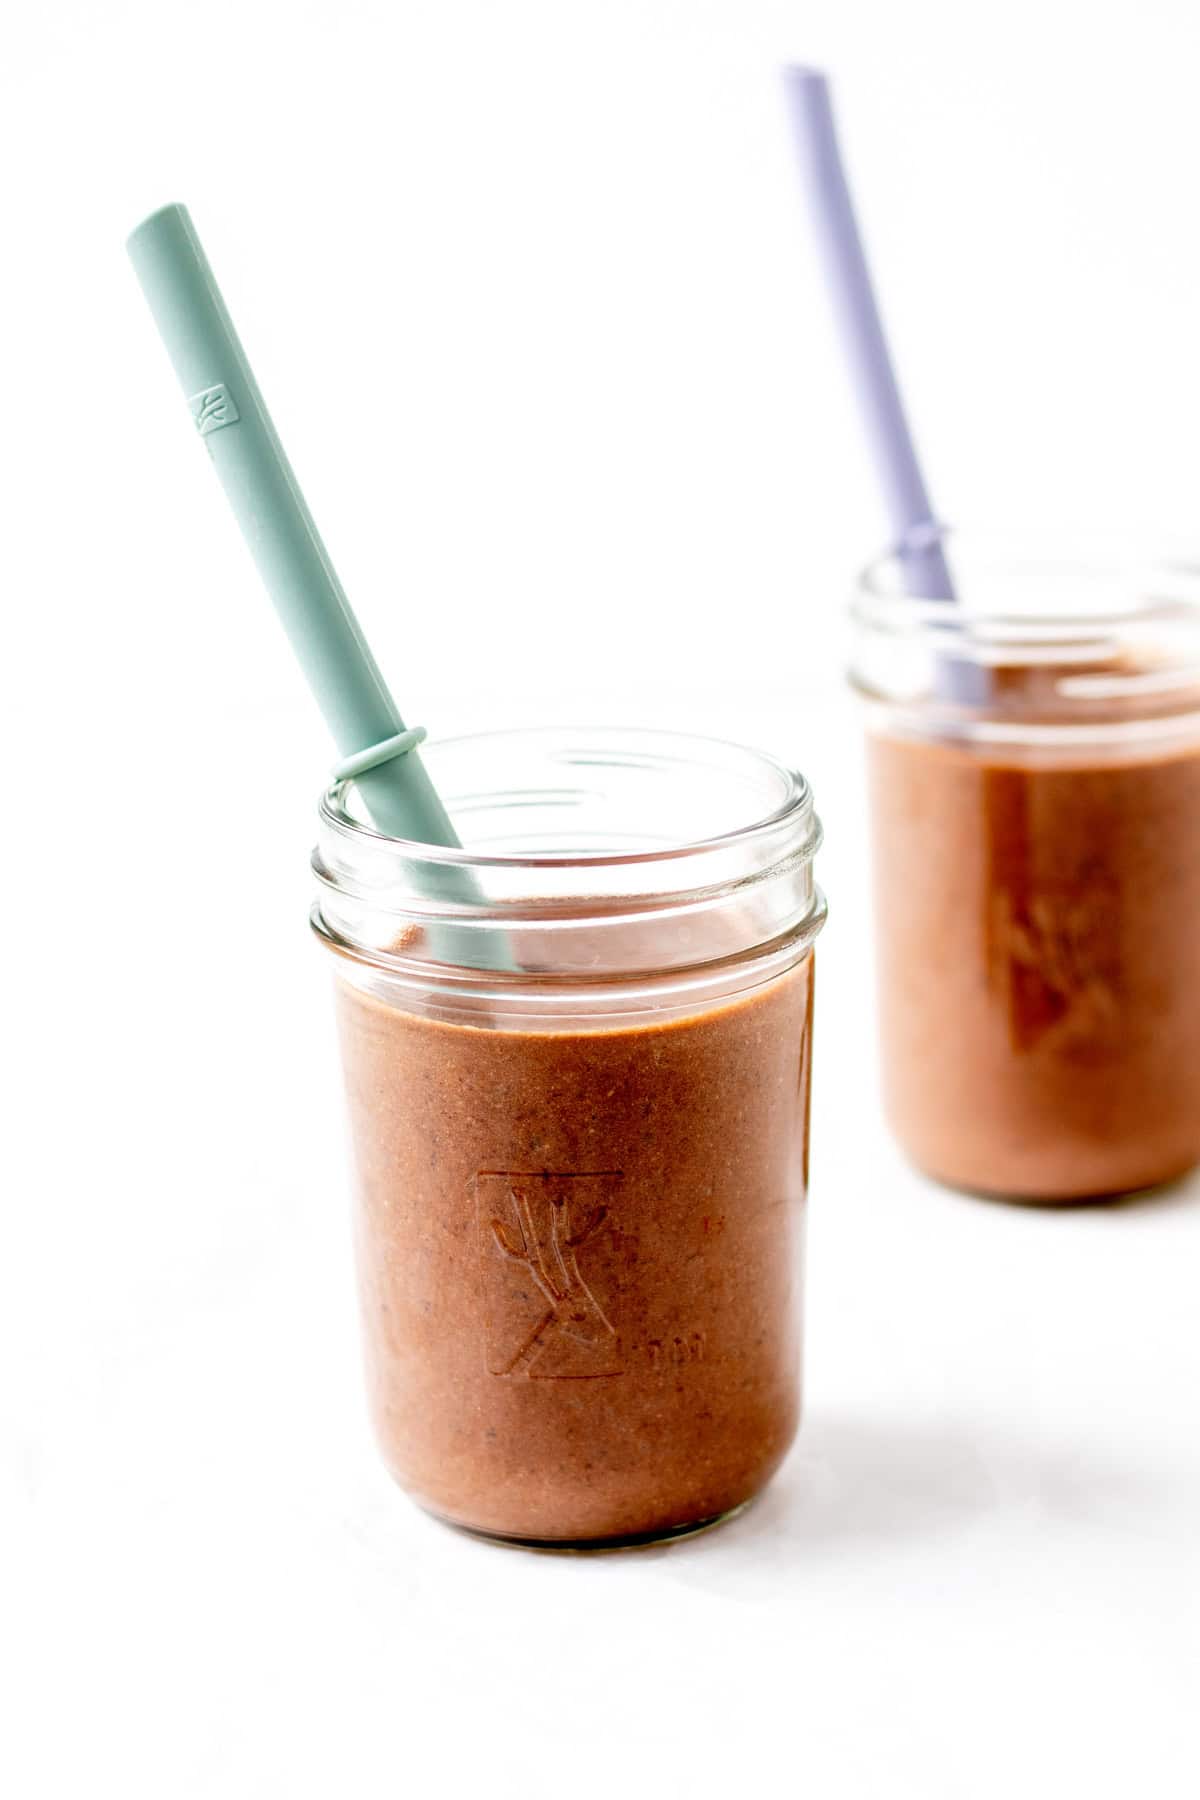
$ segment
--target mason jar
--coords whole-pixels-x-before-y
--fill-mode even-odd
[[[383,1456],[402,1489],[442,1519],[501,1540],[578,1547],[663,1538],[709,1525],[749,1502],[780,1464],[798,1425],[814,946],[826,912],[812,870],[821,832],[806,781],[771,758],[723,743],[644,731],[498,732],[428,745],[422,755],[466,847],[457,851],[388,839],[371,829],[352,782],[335,785],[321,800],[313,925],[332,958],[357,1183],[356,1232],[370,1406]]]
[[[853,606],[853,681],[866,707],[878,992],[884,1103],[894,1135],[915,1164],[945,1183],[990,1194],[1055,1201],[1114,1195],[1172,1180],[1200,1161],[1200,577],[1191,565],[1100,553],[1045,552],[947,537],[957,601],[914,599],[900,557],[885,556],[862,575]]]

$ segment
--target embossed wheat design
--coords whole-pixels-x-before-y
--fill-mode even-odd
[[[513,1241],[501,1219],[493,1217],[490,1225],[496,1243],[505,1257],[524,1264],[551,1309],[540,1321],[503,1372],[511,1374],[528,1363],[548,1331],[555,1328],[588,1343],[616,1335],[613,1328],[579,1272],[576,1252],[599,1228],[607,1215],[607,1207],[597,1203],[581,1226],[572,1232],[566,1198],[550,1193],[551,1218],[548,1243],[538,1232],[528,1189],[515,1184],[508,1190],[518,1224],[519,1241]]]
[[[211,423],[223,423],[226,416],[226,396],[221,390],[205,396],[197,416],[197,422],[201,429]]]

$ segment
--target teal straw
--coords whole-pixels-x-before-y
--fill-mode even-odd
[[[128,238],[129,253],[204,443],[298,659],[344,759],[336,773],[353,777],[376,827],[391,837],[456,848],[460,841],[415,748],[425,733],[409,732],[373,658],[291,469],[186,207],[175,204],[152,213]]]
[[[186,208],[173,203],[148,216],[128,238],[128,251],[185,394],[193,417],[271,598],[342,755],[334,774],[354,781],[375,826],[388,836],[421,845],[459,847],[459,838],[417,752],[426,732],[408,729],[379,671],[299,488]],[[497,938],[488,957],[473,932],[445,925],[433,932],[444,959],[481,967],[513,967],[506,947]],[[471,871],[424,862],[420,878],[431,896],[469,905],[482,895]]]

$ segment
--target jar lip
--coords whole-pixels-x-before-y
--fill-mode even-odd
[[[1020,645],[1068,644],[1092,636],[1159,623],[1200,635],[1200,550],[1194,542],[1148,552],[1142,541],[1125,533],[1003,533],[929,525],[877,553],[859,571],[854,586],[850,615],[857,625],[889,635],[955,637]],[[961,602],[907,592],[903,578],[904,557],[936,543],[945,548],[952,563],[962,554],[969,575]],[[1090,603],[1077,609],[1012,605],[1012,597],[1023,591],[1033,600],[1044,590],[1059,592],[1071,583],[1088,585]],[[980,606],[974,597],[983,588],[1009,592],[1009,604]],[[1094,596],[1107,591],[1111,604],[1095,605]]]
[[[337,780],[324,791],[318,807],[322,825],[338,837],[368,849],[391,847],[407,853],[407,860],[467,870],[605,869],[653,867],[771,838],[791,820],[803,828],[803,841],[789,846],[789,857],[813,858],[821,842],[821,826],[814,809],[812,789],[804,776],[773,756],[715,736],[617,726],[565,727],[554,725],[493,730],[456,735],[432,742],[430,748],[460,749],[525,739],[549,744],[557,737],[565,743],[586,739],[602,751],[610,746],[614,752],[635,737],[639,745],[678,757],[690,747],[695,754],[726,751],[778,777],[785,791],[780,803],[745,826],[648,850],[602,851],[479,852],[387,836],[349,812],[345,801],[354,781]]]

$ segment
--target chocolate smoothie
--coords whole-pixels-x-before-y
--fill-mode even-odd
[[[393,1003],[347,962],[338,983],[339,1016],[358,1175],[358,1244],[372,1413],[386,1459],[401,1486],[447,1520],[521,1542],[582,1543],[663,1535],[724,1515],[757,1493],[778,1465],[797,1430],[813,959],[811,955],[741,996],[659,1010],[561,1026],[544,1019],[502,1028],[486,1005],[439,1016]]]
[[[959,745],[888,733],[869,739],[885,1104],[896,1136],[915,1162],[934,1176],[966,1188],[1019,1197],[1069,1199],[1126,1191],[1169,1180],[1200,1161],[1200,738],[1076,747]]]

